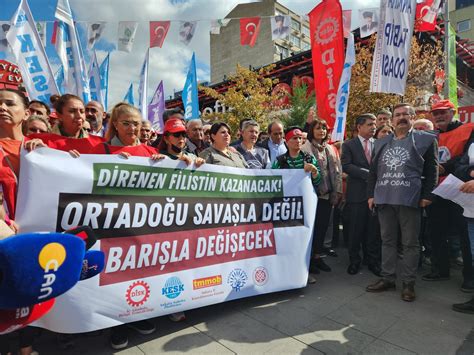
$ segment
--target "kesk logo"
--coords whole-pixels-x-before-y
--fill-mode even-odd
[[[178,297],[184,290],[184,285],[178,277],[171,277],[166,281],[164,286],[162,289],[162,295],[163,295],[170,299],[174,299]]]
[[[214,275],[216,276],[205,277],[207,278],[194,279],[193,282],[193,290],[194,290],[211,287],[219,285],[223,284],[222,283],[222,276],[220,275]]]
[[[150,287],[146,282],[142,281],[136,281],[129,286],[126,292],[126,300],[129,305],[133,307],[138,307],[144,304],[148,299],[150,295]]]
[[[50,243],[44,246],[40,252],[38,256],[38,262],[41,267],[45,272],[43,276],[44,280],[41,286],[40,292],[42,293],[37,299],[43,299],[49,296],[53,292],[53,288],[51,287],[54,283],[56,279],[56,275],[54,274],[58,269],[64,262],[66,258],[66,251],[63,245],[56,243]]]
[[[260,266],[255,269],[253,273],[253,278],[255,285],[260,286],[262,286],[267,283],[269,277],[267,269],[262,266]]]
[[[244,270],[238,268],[236,269],[235,269],[230,273],[228,277],[227,282],[235,291],[240,291],[242,287],[247,283],[248,277]]]

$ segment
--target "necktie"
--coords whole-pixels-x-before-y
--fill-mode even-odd
[[[364,142],[364,149],[365,155],[369,164],[371,163],[371,159],[370,144],[369,146],[370,142],[369,139],[365,139]]]

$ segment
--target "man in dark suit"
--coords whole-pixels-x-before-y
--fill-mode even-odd
[[[356,118],[357,137],[343,143],[341,159],[343,171],[348,175],[347,180],[346,200],[350,215],[349,220],[349,239],[348,244],[350,264],[347,270],[349,274],[354,275],[359,272],[361,262],[360,249],[361,246],[366,247],[364,252],[368,262],[368,267],[375,275],[380,276],[380,242],[375,239],[375,218],[368,207],[367,200],[367,181],[369,174],[370,163],[373,147],[374,136],[376,129],[376,118],[373,114],[367,113]]]

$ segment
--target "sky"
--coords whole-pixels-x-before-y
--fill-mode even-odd
[[[150,61],[148,83],[148,94],[152,95],[161,79],[164,83],[165,95],[167,99],[177,91],[182,91],[193,50],[196,54],[198,81],[210,81],[210,20],[223,18],[239,3],[252,2],[248,0],[90,0],[69,0],[81,37],[85,38],[83,27],[86,22],[101,21],[106,23],[102,38],[96,46],[97,54],[100,63],[110,51],[109,92],[109,105],[121,101],[125,95],[130,84],[133,83],[135,88],[135,101],[138,102],[138,87],[140,70],[149,42],[148,21],[171,20],[171,27],[162,48],[150,48]],[[122,52],[115,50],[117,35],[118,21],[139,21],[138,28],[132,53]],[[50,42],[57,0],[28,0],[35,21],[49,21],[47,29],[48,42]],[[199,20],[194,37],[188,47],[179,41],[178,32],[180,21]],[[305,15],[321,1],[317,0],[279,0],[282,4],[300,15]],[[0,0],[0,21],[10,21],[21,0]],[[379,7],[379,0],[341,0],[342,8],[354,10]],[[59,67],[59,60],[52,45],[48,43],[46,49],[53,71]],[[357,23],[355,11],[353,11],[352,28]],[[0,51],[0,59],[6,55]],[[5,58],[14,62],[13,57]]]

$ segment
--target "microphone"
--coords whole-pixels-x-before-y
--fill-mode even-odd
[[[85,253],[80,277],[80,281],[88,279],[100,273],[104,269],[105,261],[105,256],[104,252],[96,250],[90,250]]]
[[[96,234],[91,227],[87,226],[77,226],[79,227],[72,228],[63,232],[63,233],[68,234],[75,235],[82,239],[83,239],[86,244],[86,250],[88,250],[96,243],[97,239],[98,239]]]
[[[0,309],[13,309],[21,307],[25,307],[49,300],[66,292],[76,284],[80,278],[85,252],[85,244],[83,240],[73,235],[57,233],[33,233],[29,234],[21,234],[0,240]]]
[[[0,335],[4,335],[25,327],[29,324],[39,319],[49,312],[53,307],[55,302],[54,298],[44,302],[30,306],[7,310],[0,310]]]

